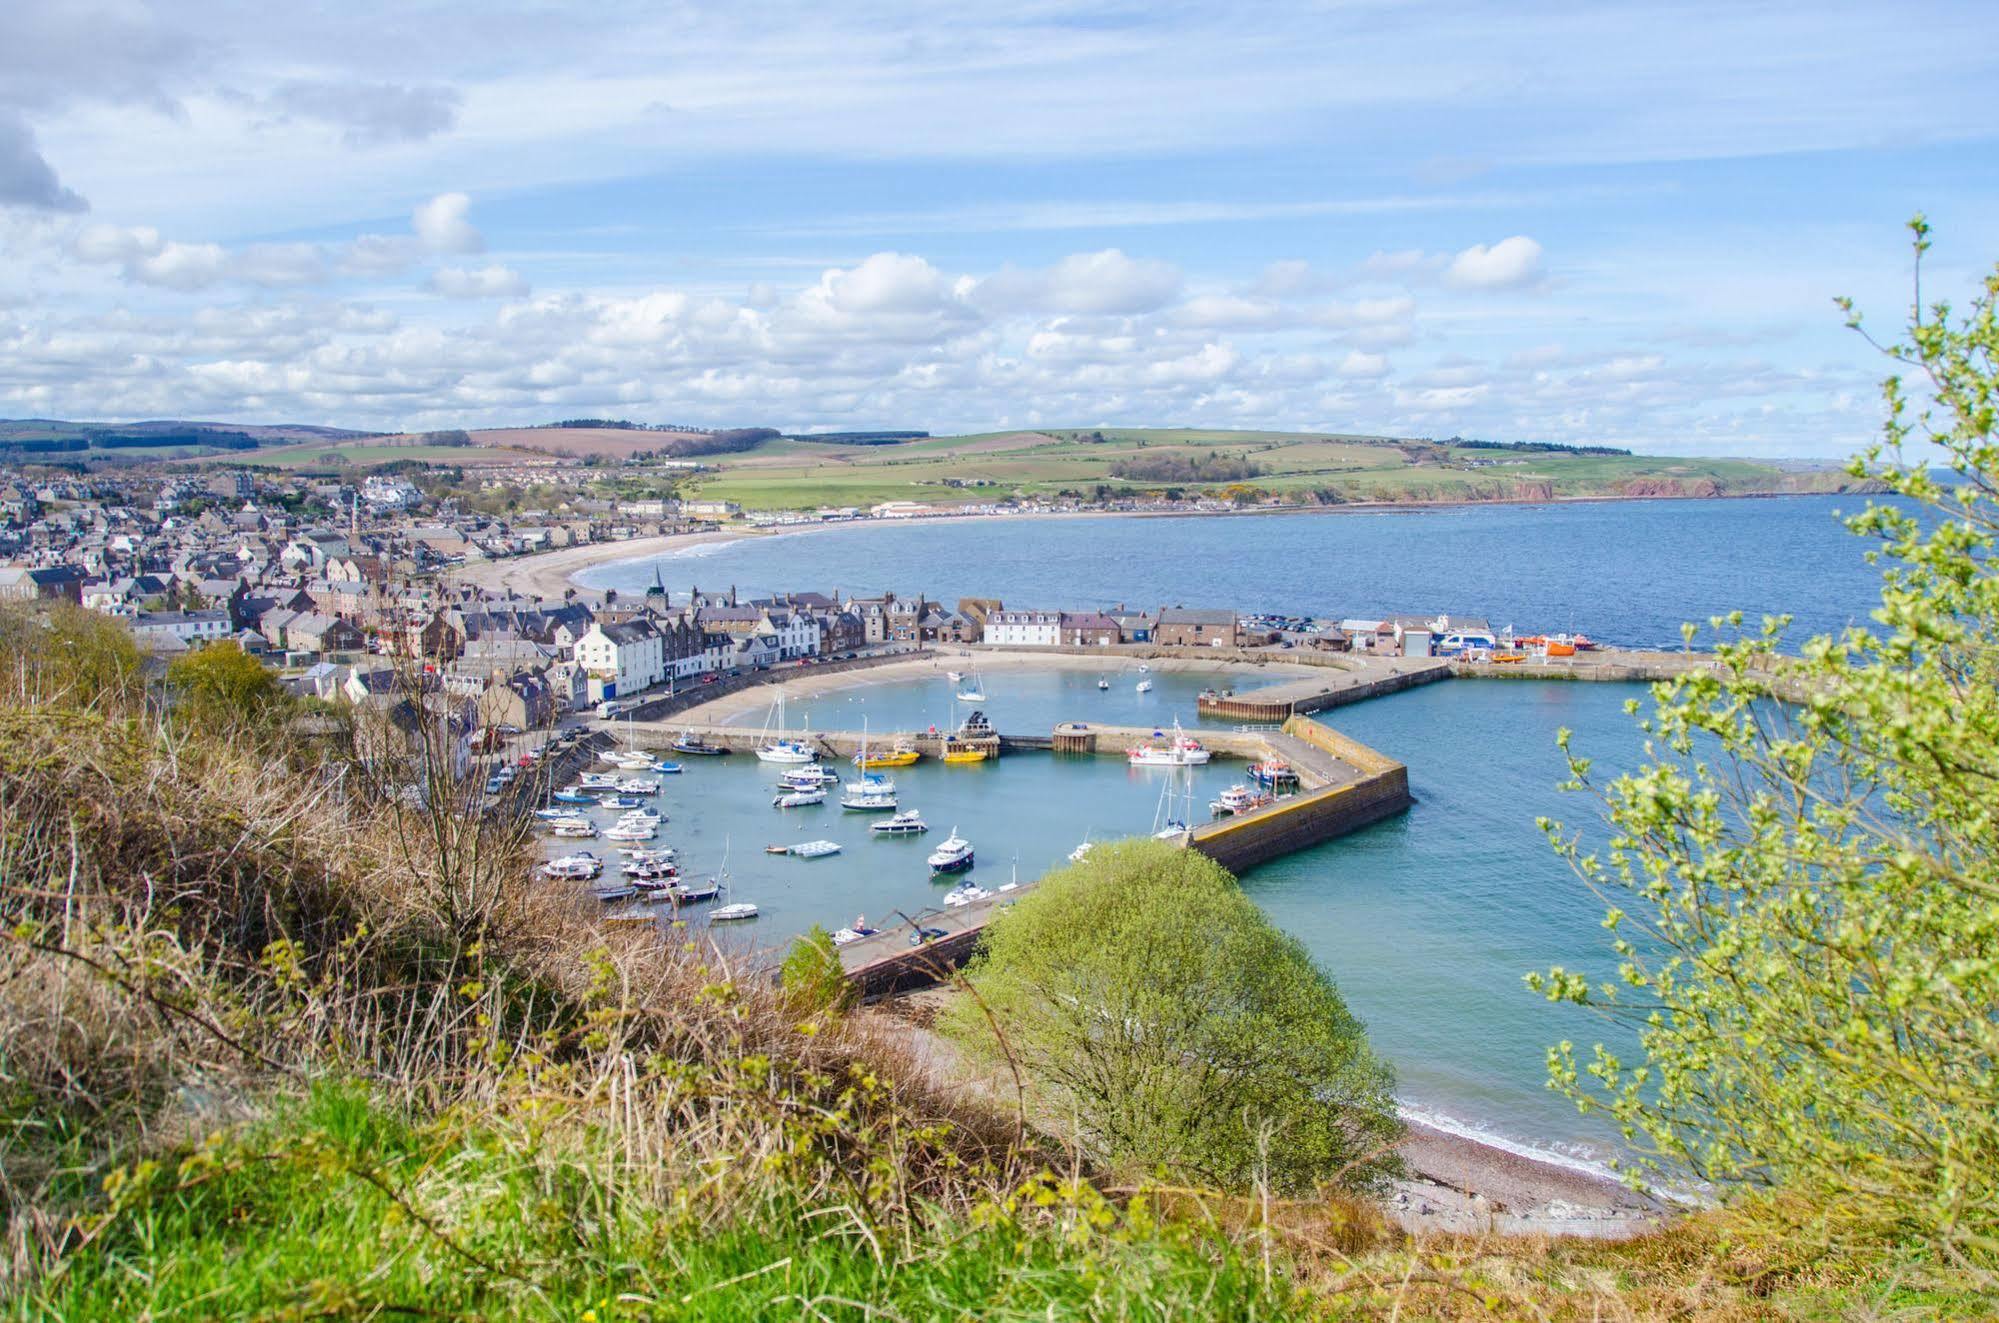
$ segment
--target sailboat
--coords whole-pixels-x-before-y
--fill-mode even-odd
[[[898,807],[894,781],[881,773],[863,770],[859,776],[844,788],[842,802],[843,809],[858,811],[893,811]],[[865,770],[869,766],[867,725],[864,719],[862,744],[856,763]]]
[[[987,699],[975,664],[971,672],[969,682],[957,691],[956,698],[963,702],[982,702]]]
[[[1156,839],[1167,841],[1179,840],[1190,834],[1189,819],[1192,815],[1192,795],[1191,775],[1176,769],[1163,787],[1155,813],[1151,834]],[[1176,806],[1183,795],[1176,788],[1184,775],[1188,777],[1188,785],[1184,793],[1187,806],[1181,815],[1176,815]]]
[[[1096,686],[1100,691],[1107,691],[1111,688],[1109,680],[1106,677],[1100,676]]]
[[[779,685],[772,711],[767,718],[763,738],[754,751],[761,762],[787,764],[810,763],[816,760],[816,753],[802,741],[785,737],[785,695],[783,686]]]

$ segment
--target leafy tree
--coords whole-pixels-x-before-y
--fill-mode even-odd
[[[1779,620],[1717,649],[1721,669],[1655,687],[1646,768],[1597,787],[1587,759],[1571,754],[1572,783],[1601,797],[1611,832],[1607,853],[1591,852],[1558,824],[1543,823],[1579,874],[1609,899],[1619,978],[1600,987],[1560,967],[1528,979],[1551,998],[1635,1018],[1644,1059],[1632,1063],[1600,1044],[1585,1065],[1566,1041],[1550,1051],[1551,1081],[1586,1109],[1606,1109],[1658,1164],[1689,1167],[1729,1192],[1742,1228],[1861,1257],[1884,1253],[1927,1268],[1967,1270],[1987,1289],[1999,1283],[1999,778],[1999,322],[1999,272],[1963,314],[1916,299],[1904,342],[1883,349],[1899,368],[1885,384],[1885,438],[1852,464],[1854,475],[1877,476],[1906,502],[1873,506],[1848,522],[1886,568],[1874,626],[1808,642],[1797,659],[1778,654]],[[1928,227],[1915,221],[1918,286]],[[1939,482],[1930,465],[1948,466],[1957,481]]]
[[[1392,1071],[1369,1049],[1363,1027],[1297,941],[1278,931],[1219,866],[1196,852],[1148,840],[1097,847],[1084,862],[1050,875],[993,921],[967,974],[978,996],[955,1005],[943,1019],[945,1030],[977,1057],[993,1062],[1010,1057],[1032,1091],[1034,1104],[1102,1165],[1136,1171],[1164,1170],[1224,1188],[1243,1189],[1262,1181],[1281,1191],[1304,1191],[1326,1182],[1371,1188],[1396,1169]]]
[[[58,703],[72,707],[117,710],[139,707],[144,701],[144,660],[129,630],[116,619],[66,603],[0,608],[0,692],[20,703]]]
[[[275,712],[288,705],[290,697],[274,673],[232,641],[220,641],[179,657],[167,669],[167,682],[178,698],[180,713],[194,723],[211,728],[229,728],[261,725]]]

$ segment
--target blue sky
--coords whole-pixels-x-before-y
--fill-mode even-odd
[[[1989,5],[1472,3],[1069,4],[623,5],[166,5],[19,0],[0,8],[0,415],[288,419],[387,429],[520,423],[584,414],[722,425],[953,430],[1106,423],[1328,429],[1609,443],[1698,454],[1843,454],[1875,431],[1880,363],[1841,325],[1830,299],[1848,293],[1891,328],[1909,300],[1904,220],[1920,207],[1940,228],[1925,287],[1963,297],[1999,254],[1998,81]]]

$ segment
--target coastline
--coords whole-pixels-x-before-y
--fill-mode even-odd
[[[1294,505],[1228,510],[1173,511],[1147,510],[1055,511],[1008,515],[950,512],[922,515],[890,521],[872,520],[784,525],[773,528],[731,528],[580,545],[469,565],[457,572],[460,582],[495,590],[506,588],[530,596],[561,597],[566,590],[601,592],[580,582],[581,573],[649,560],[690,547],[750,539],[885,525],[902,526],[998,520],[1013,522],[1080,519],[1195,519],[1264,518],[1286,515],[1354,515],[1396,513],[1434,513],[1498,506],[1546,506],[1690,500],[1749,500],[1838,495],[1842,492],[1770,491],[1693,496],[1668,494],[1555,496],[1544,498],[1501,498],[1473,501],[1404,501],[1350,502],[1338,505]]]

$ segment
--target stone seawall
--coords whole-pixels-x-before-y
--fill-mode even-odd
[[[1360,773],[1360,779],[1296,795],[1254,812],[1196,828],[1190,835],[1189,845],[1236,874],[1270,860],[1342,836],[1405,811],[1411,805],[1406,766],[1309,718],[1295,717],[1285,724],[1284,734],[1328,754]]]
[[[932,655],[929,648],[913,648],[909,651],[862,657],[849,661],[826,662],[803,668],[792,666],[722,679],[713,684],[694,683],[670,695],[663,694],[641,699],[637,706],[620,715],[618,720],[659,721],[685,710],[752,688],[870,668]]]

